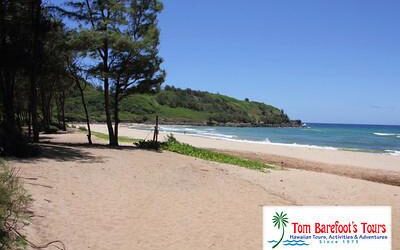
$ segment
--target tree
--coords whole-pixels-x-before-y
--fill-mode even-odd
[[[65,92],[72,87],[72,81],[68,78],[67,65],[66,59],[69,55],[70,51],[67,45],[67,33],[61,21],[53,17],[49,20],[50,26],[49,31],[43,44],[43,56],[41,70],[41,76],[38,82],[39,96],[40,96],[42,113],[42,124],[46,132],[49,129],[52,123],[52,115],[54,103],[56,103],[60,113],[58,118],[62,119],[62,126],[65,131],[66,127],[63,113],[65,98]]]
[[[159,31],[157,27],[157,16],[163,6],[157,1],[150,1],[136,0],[131,2],[130,11],[127,30],[123,33],[127,42],[121,44],[115,52],[113,52],[113,56],[116,60],[111,70],[113,73],[111,76],[113,85],[112,90],[114,98],[114,135],[118,145],[119,110],[119,106],[122,99],[128,95],[135,93],[141,93],[149,91],[159,91],[162,83],[165,77],[165,72],[159,68],[162,60],[158,55],[159,35]]]
[[[65,76],[65,64],[62,58],[64,47],[62,24],[50,14],[40,0],[17,0],[13,1],[7,0],[0,0],[0,7],[0,99],[2,103],[0,113],[4,114],[1,121],[0,134],[0,151],[9,155],[26,154],[28,150],[22,127],[28,124],[28,134],[30,138],[33,133],[33,142],[39,142],[39,107],[41,111],[42,123],[46,129],[50,126],[54,101],[53,100],[59,91],[63,92],[67,87],[62,80]],[[41,102],[37,101],[39,96]]]
[[[72,42],[80,49],[82,57],[91,58],[87,61],[90,65],[89,72],[102,83],[104,94],[104,107],[109,137],[109,145],[114,146],[118,145],[118,106],[121,99],[128,94],[138,91],[150,90],[161,83],[164,75],[159,67],[161,60],[158,56],[159,32],[157,26],[157,15],[162,9],[162,4],[157,0],[108,0],[98,1],[81,0],[67,2],[68,8],[60,10],[67,16],[78,22],[79,28]],[[111,112],[114,103],[114,118]],[[115,123],[113,128],[113,117]],[[114,100],[110,99],[114,95]]]
[[[0,52],[1,56],[0,63],[0,89],[2,105],[1,113],[3,114],[0,135],[1,147],[6,154],[17,155],[20,143],[22,143],[22,137],[21,130],[17,123],[16,116],[15,101],[16,97],[15,93],[16,87],[21,81],[17,81],[30,67],[30,63],[32,60],[32,56],[30,44],[26,42],[33,39],[32,33],[30,28],[34,20],[36,25],[40,26],[40,21],[36,22],[37,7],[41,5],[40,1],[32,1],[31,3],[24,1],[8,1],[2,0],[0,3]]]
[[[84,109],[87,126],[87,130],[88,134],[87,133],[88,142],[91,146],[92,143],[91,134],[90,119],[85,99],[85,95],[84,92],[86,88],[88,83],[87,80],[87,74],[79,62],[76,56],[75,57],[73,52],[67,59],[68,65],[68,69],[70,78],[74,81],[76,87],[78,88],[81,98],[82,105]]]
[[[38,76],[40,69],[40,61],[42,58],[42,41],[45,29],[43,29],[42,14],[42,0],[32,0],[31,5],[31,40],[30,38],[31,43],[30,78],[30,109],[31,121],[33,132],[33,142],[39,142],[39,132],[37,112],[37,86]]]

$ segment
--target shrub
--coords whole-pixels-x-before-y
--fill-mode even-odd
[[[228,164],[235,165],[251,169],[264,170],[270,168],[275,168],[275,166],[270,164],[265,163],[260,161],[247,159],[231,155],[224,153],[216,152],[211,150],[200,148],[195,147],[188,144],[182,143],[176,140],[176,138],[171,134],[167,136],[167,141],[162,144],[162,149],[177,153],[211,161]]]
[[[26,242],[24,238],[19,232],[28,222],[28,212],[27,208],[31,201],[30,197],[26,193],[16,176],[16,172],[7,168],[4,163],[0,163],[0,249],[24,249],[26,245]]]
[[[142,140],[135,143],[134,143],[139,149],[143,149],[152,150],[160,151],[161,147],[161,143],[157,141],[147,140]]]
[[[167,140],[166,139],[166,144],[171,143],[175,143],[179,142],[177,140],[171,132],[170,134],[168,134],[166,138]]]
[[[87,128],[83,126],[79,126],[78,130],[79,129],[81,131],[87,131]]]
[[[52,134],[56,133],[59,129],[55,126],[54,125],[50,125],[49,127],[44,129],[44,133],[47,134]]]

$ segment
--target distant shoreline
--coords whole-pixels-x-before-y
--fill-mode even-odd
[[[251,139],[249,132],[252,130],[248,130],[247,133],[242,136],[238,130],[237,133],[230,129],[224,130],[224,126],[220,126],[205,128],[198,127],[194,125],[178,124],[160,124],[162,132],[169,133],[174,133],[185,134],[197,137],[201,137],[213,139],[221,139],[229,141],[249,143],[286,146],[291,147],[314,148],[358,152],[363,152],[399,156],[400,152],[397,148],[393,148],[389,145],[386,149],[375,148],[357,147],[357,145],[346,145],[339,142],[335,145],[327,143],[326,145],[322,144],[298,140],[291,142],[281,142],[276,138],[270,141],[270,135],[265,134],[266,138],[261,138],[263,134],[261,130],[257,135],[262,135],[258,138],[254,137]],[[133,129],[153,130],[155,124],[141,124],[136,123],[132,124],[125,124],[122,126],[128,126]],[[306,131],[319,130],[319,128],[310,123],[303,132],[299,131],[298,133],[304,135],[302,136],[312,133]],[[290,135],[292,132],[294,136],[299,136],[294,132],[289,131],[283,132],[276,131],[283,136],[287,136],[286,133]],[[371,132],[374,136],[381,135],[381,133]],[[291,128],[289,127],[270,127],[273,128]],[[393,136],[400,136],[395,133],[392,133]],[[255,127],[242,127],[251,129]],[[383,133],[383,136],[389,134]]]
[[[158,125],[167,125],[172,126],[176,125],[181,126],[201,126],[224,127],[260,127],[283,128],[298,128],[303,126],[302,120],[294,120],[289,123],[274,124],[254,123],[242,123],[228,122],[224,123],[212,122],[200,122],[178,121],[168,121],[160,120]],[[121,124],[130,124],[151,125],[155,125],[155,121],[138,122],[136,121],[121,121]],[[71,124],[78,123],[84,123],[87,121],[72,121]],[[106,123],[97,121],[92,124],[103,124]]]
[[[277,141],[263,140],[240,138],[229,130],[224,132],[224,131],[213,130],[213,127],[218,128],[218,127],[223,128],[258,128],[254,126],[253,127],[245,126],[242,127],[238,126],[221,126],[217,125],[213,126],[201,124],[194,124],[160,123],[159,126],[171,126],[169,127],[164,127],[160,129],[161,134],[168,134],[170,133],[201,138],[216,140],[223,140],[227,142],[232,142],[261,145],[267,145],[283,147],[311,149],[319,149],[333,151],[340,151],[358,153],[380,154],[400,157],[400,151],[396,149],[383,149],[363,148],[339,145],[322,145],[310,143],[303,143],[298,141],[294,142],[281,142]],[[154,123],[121,123],[119,127],[128,127],[129,129],[147,131],[147,134],[154,129]],[[99,126],[104,126],[104,123],[92,123],[92,125]],[[192,127],[210,127],[209,129],[191,128]],[[75,123],[75,125],[82,126],[86,126],[86,124],[80,123]],[[272,128],[297,128],[295,127],[269,127]],[[322,124],[325,125],[348,125],[346,124]],[[365,126],[381,126],[379,125],[362,125]],[[313,125],[323,123],[307,123]],[[309,129],[313,129],[315,127],[306,127]],[[192,131],[197,131],[201,131],[195,133]],[[214,131],[207,131],[210,129]]]
[[[213,138],[173,132],[174,136],[181,142],[190,144],[197,147],[210,149],[235,155],[249,159],[260,160],[284,167],[331,174],[393,185],[400,186],[400,157],[392,155],[363,152],[357,151],[332,150],[327,148],[315,147],[307,147],[262,143],[256,143],[249,141],[243,141],[218,138]],[[152,139],[152,132],[150,125],[148,130],[133,128],[126,125],[119,128],[120,136],[123,136],[138,139]],[[103,124],[92,124],[92,130],[97,132],[106,133],[108,128]],[[169,132],[160,132],[159,139],[164,140]]]
[[[225,122],[227,123],[209,122],[205,123],[199,122],[182,122],[170,121],[172,122],[165,121],[161,121],[160,120],[159,125],[169,125],[174,126],[172,125],[193,126],[205,126],[226,127],[274,127],[278,128],[280,127],[284,128],[297,127],[302,127],[302,123],[301,120],[294,120],[290,122],[292,123],[271,124],[256,123],[243,123]],[[146,122],[140,123],[134,122],[135,124],[154,125],[154,122]],[[128,122],[123,122],[126,123],[130,123]]]
[[[375,169],[393,171],[399,171],[400,161],[400,157],[383,153],[374,153],[357,151],[333,150],[321,147],[308,147],[296,146],[268,143],[256,143],[248,141],[243,141],[220,138],[213,138],[188,134],[172,132],[179,141],[190,144],[197,147],[210,148],[221,150],[247,152],[259,154],[270,154],[285,157],[296,158],[305,161],[310,161],[318,163],[351,166],[370,169]],[[127,124],[122,124],[119,129],[119,135],[140,139],[151,139],[152,127],[148,125],[150,129],[146,130],[131,127]],[[92,124],[92,130],[97,132],[108,133],[105,124]],[[161,131],[159,137],[161,139],[171,132],[165,132]]]

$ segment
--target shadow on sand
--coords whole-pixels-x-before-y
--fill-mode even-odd
[[[36,157],[26,158],[19,158],[11,159],[14,161],[26,163],[32,162],[45,159],[51,159],[59,162],[74,161],[82,163],[103,163],[106,157],[96,155],[85,149],[96,148],[94,149],[115,150],[136,150],[137,148],[133,146],[126,146],[110,147],[106,145],[99,144],[95,144],[91,145],[83,143],[71,143],[51,142],[39,143],[40,155]]]

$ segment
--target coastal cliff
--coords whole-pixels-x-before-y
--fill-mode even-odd
[[[130,95],[122,101],[120,109],[120,120],[124,122],[147,123],[154,123],[155,117],[158,115],[161,124],[212,126],[256,127],[299,127],[303,123],[299,120],[291,120],[283,110],[267,104],[246,99],[240,100],[225,95],[187,89],[183,89],[167,86],[163,89],[151,94],[138,94]],[[91,121],[96,122],[101,122],[105,121],[103,105],[103,93],[101,89],[89,86],[85,91]],[[66,117],[68,121],[83,121],[79,94],[77,93],[67,99],[66,106]]]

